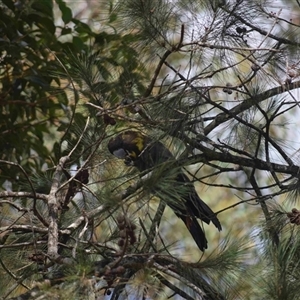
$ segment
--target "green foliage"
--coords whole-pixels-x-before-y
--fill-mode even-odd
[[[59,140],[63,131],[70,126],[70,122],[78,123],[82,113],[73,115],[77,104],[82,95],[89,97],[89,101],[99,105],[99,94],[108,95],[104,100],[114,103],[120,101],[120,94],[125,93],[122,88],[127,80],[133,81],[138,89],[143,89],[141,73],[135,71],[140,67],[136,58],[137,54],[129,44],[132,38],[128,34],[124,39],[119,35],[104,32],[98,33],[81,21],[73,18],[71,10],[64,1],[57,1],[63,22],[63,26],[57,26],[55,17],[53,13],[53,1],[32,1],[16,2],[8,0],[3,2],[0,13],[2,42],[0,48],[2,62],[0,67],[1,85],[0,151],[2,155],[1,159],[16,162],[22,165],[30,175],[36,169],[49,167],[60,158]],[[75,103],[70,96],[69,90],[63,88],[66,83],[63,79],[62,70],[64,74],[67,67],[68,73],[66,80],[82,85],[82,93],[78,96],[78,91],[74,91]],[[6,165],[1,165],[2,172],[7,177],[1,177],[1,185],[6,178],[15,184],[19,174],[16,169]],[[89,47],[86,42],[95,44]],[[94,54],[89,53],[92,47]],[[70,139],[70,135],[64,137]]]
[[[298,123],[299,107],[295,91],[299,88],[299,27],[286,11],[274,11],[273,1],[216,1],[168,0],[87,1],[88,9],[78,12],[77,2],[58,0],[3,0],[0,4],[0,281],[1,298],[8,299],[19,295],[25,299],[93,299],[112,295],[110,299],[199,299],[204,300],[227,299],[299,299],[299,235],[300,213],[295,207],[290,214],[292,204],[296,206],[299,194]],[[164,144],[174,154],[173,158],[153,167],[152,173],[138,172],[132,161],[113,158],[107,147],[109,140],[127,129],[137,130]],[[201,224],[210,248],[200,254],[182,222],[164,204],[170,204],[185,211],[185,199],[192,187],[208,203],[222,223],[223,231],[218,234],[211,224]],[[180,185],[176,179],[181,169],[188,176]],[[278,204],[288,192],[284,209]],[[298,16],[296,0],[293,13]],[[189,214],[185,226],[189,228]]]
[[[1,84],[1,119],[0,126],[2,159],[17,162],[24,166],[29,172],[37,167],[41,168],[44,163],[50,162],[52,147],[46,144],[45,135],[52,134],[51,127],[60,120],[61,113],[61,106],[55,98],[50,97],[50,92],[54,79],[48,71],[53,61],[50,51],[56,51],[62,46],[55,35],[56,28],[53,15],[53,1],[31,1],[27,3],[17,2],[7,0],[2,5],[1,13],[2,42],[0,48],[2,63],[0,68]],[[14,183],[19,173],[15,172],[9,179]],[[9,168],[2,165],[3,171],[6,175]]]

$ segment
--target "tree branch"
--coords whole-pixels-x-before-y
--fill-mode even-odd
[[[244,101],[240,104],[229,110],[228,109],[228,114],[226,113],[222,113],[218,114],[212,122],[204,128],[204,132],[206,136],[209,133],[221,124],[233,118],[233,116],[236,116],[241,113],[249,109],[253,106],[269,98],[285,92],[287,92],[296,89],[300,87],[300,80],[295,82],[294,82],[287,85],[279,86],[266,91],[262,93],[247,99],[243,100]]]
[[[60,159],[59,163],[56,168],[56,170],[53,176],[53,181],[50,192],[48,198],[49,221],[48,236],[48,250],[47,254],[50,259],[56,259],[58,256],[58,211],[60,204],[57,199],[56,194],[60,186],[61,181],[61,177],[63,173],[63,169],[64,165],[69,158],[69,156],[65,156]]]
[[[0,198],[9,198],[7,197],[16,198],[33,198],[35,197],[37,199],[42,200],[45,202],[47,202],[48,198],[48,195],[38,193],[34,194],[29,192],[19,192],[7,191],[3,191],[1,192],[0,193]]]

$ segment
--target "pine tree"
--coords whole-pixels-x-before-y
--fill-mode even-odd
[[[102,1],[79,12],[77,5],[59,0],[5,1],[0,6],[1,38],[0,147],[1,151],[0,166],[0,291],[1,299],[195,299],[299,299],[299,209],[298,123],[300,75],[299,1],[276,4],[272,1],[225,0],[179,1],[157,0]],[[162,143],[172,154],[149,168],[137,168],[131,151],[126,152],[123,160],[112,155],[108,148],[109,142],[121,133],[129,130],[141,133],[152,141],[142,152],[150,150],[151,144]],[[197,194],[216,214],[222,225],[222,232],[198,219],[208,242],[208,248],[201,252],[182,221],[173,206],[185,207],[184,197],[193,193]],[[186,209],[188,221],[195,212]],[[155,152],[156,161],[165,154]]]

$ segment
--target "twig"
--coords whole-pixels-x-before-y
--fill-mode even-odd
[[[84,128],[77,142],[73,148],[69,153],[68,156],[71,157],[73,153],[74,152],[81,141],[86,131],[89,124],[90,118],[91,117],[88,117]]]
[[[161,275],[161,274],[158,273],[154,275],[156,276],[154,277],[158,278],[159,281],[166,286],[175,293],[180,296],[187,300],[195,300],[194,297],[192,297],[182,290],[175,285],[173,284]],[[168,297],[169,300],[172,297]]]
[[[75,113],[77,106],[78,101],[79,99],[77,91],[76,93],[76,88],[73,80],[72,77],[63,63],[53,51],[49,48],[47,48],[49,52],[53,55],[62,67],[66,74],[72,86],[74,94],[75,104],[73,107],[73,109],[71,117],[68,123],[68,127],[67,128],[64,132],[63,137],[62,135],[61,141],[63,141],[68,134],[71,128],[73,121],[75,117]]]
[[[144,94],[145,99],[147,97],[151,94],[151,93],[154,86],[157,78],[164,63],[167,58],[172,52],[171,50],[167,50],[162,57],[159,62],[154,72],[154,74],[150,83],[147,89]]]
[[[263,196],[259,187],[256,181],[254,174],[255,171],[253,170],[250,175],[249,180],[254,189],[256,193],[259,197],[263,197]],[[271,216],[268,208],[265,202],[266,201],[260,201],[260,204],[266,220],[267,224],[270,223],[271,219]],[[273,227],[268,227],[268,230],[274,244],[277,246],[279,245],[279,239],[278,235],[274,229]],[[248,175],[246,171],[245,173]]]
[[[46,244],[46,241],[36,241],[32,242],[25,242],[12,244],[4,245],[1,244],[0,247],[0,249],[5,249],[18,248],[23,249],[31,245],[42,245]]]
[[[236,47],[221,45],[212,44],[208,43],[193,42],[182,45],[182,47],[189,46],[198,46],[202,48],[206,47],[211,49],[228,50],[234,50],[249,51],[254,52],[258,51],[277,52],[282,52],[282,50],[278,50],[270,48],[260,48],[260,46],[259,46],[255,48],[245,47]],[[181,49],[182,53],[186,51]],[[190,50],[185,50],[188,52],[190,52]]]
[[[48,198],[48,196],[44,194],[25,192],[19,192],[7,191],[4,191],[0,192],[0,198],[5,198],[9,197],[16,198],[34,198],[42,200],[45,202],[47,202]]]
[[[18,167],[24,175],[28,181],[32,191],[33,195],[33,211],[34,213],[44,226],[48,226],[48,224],[40,214],[36,207],[36,202],[37,196],[32,182],[29,177],[27,173],[22,166],[17,163],[10,162],[8,161],[0,160],[0,163],[2,163]]]
[[[152,221],[151,226],[149,230],[149,233],[146,232],[144,228],[143,229],[146,235],[147,235],[147,239],[141,251],[142,252],[149,252],[150,247],[152,246],[152,247],[155,251],[155,247],[153,244],[153,239],[155,238],[157,229],[158,228],[164,211],[166,206],[165,202],[161,201],[160,200],[159,205],[153,220]],[[141,221],[140,220],[140,225],[142,225]]]
[[[205,297],[205,293],[198,287],[193,284],[188,280],[187,280],[181,276],[176,273],[172,271],[167,267],[162,266],[159,264],[155,262],[153,264],[153,268],[154,268],[176,279],[190,288],[201,297]]]
[[[273,39],[281,43],[289,45],[299,46],[300,44],[300,43],[296,42],[295,43],[292,39],[288,39],[271,34],[264,30],[254,25],[255,23],[256,22],[251,22],[251,23],[247,21],[239,15],[233,12],[234,11],[229,11],[227,7],[226,9],[226,6],[222,6],[222,9],[228,13],[229,13],[238,20],[245,25],[249,27],[253,30],[256,31],[262,35],[266,36],[267,34],[268,36],[268,37]]]
[[[28,290],[30,290],[30,288],[23,283],[21,282],[25,279],[23,278],[19,278],[10,271],[3,262],[0,256],[0,263],[3,268],[6,272],[8,274],[16,281],[15,284],[11,286],[11,287],[7,292],[4,297],[4,299],[14,290],[18,287],[19,283],[20,284],[25,288]]]
[[[81,239],[81,238],[87,230],[89,222],[88,218],[85,215],[84,217],[85,221],[85,225],[81,232],[80,233],[78,237],[78,239],[76,239],[76,241],[72,251],[72,256],[75,260],[76,256],[76,251],[78,244],[78,240]]]

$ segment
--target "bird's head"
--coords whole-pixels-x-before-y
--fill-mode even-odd
[[[108,148],[110,152],[115,156],[121,159],[125,159],[125,164],[128,165],[137,160],[144,149],[145,148],[146,138],[144,135],[139,132],[135,131],[126,131],[119,134],[115,137],[110,140],[108,144]]]

